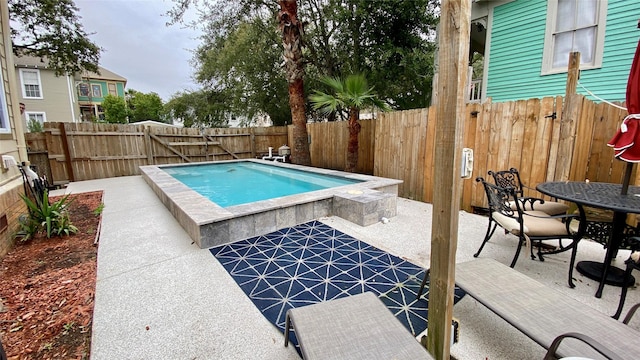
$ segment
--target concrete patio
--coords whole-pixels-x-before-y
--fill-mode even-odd
[[[71,183],[65,191],[71,193],[104,190],[104,208],[99,249],[91,358],[95,360],[105,359],[299,359],[294,349],[283,347],[283,335],[268,322],[208,250],[198,248],[140,176],[133,176]],[[546,351],[467,295],[454,308],[454,315],[460,322],[460,341],[451,348],[452,355],[459,359],[541,359]],[[337,217],[321,218],[323,222],[358,239],[428,268],[430,243],[431,205],[398,198],[398,215],[389,222],[362,227]],[[524,250],[515,269],[605,314],[613,314],[617,306],[620,288],[606,286],[601,300],[594,297],[597,283],[574,271],[577,288],[571,289],[566,285],[569,253],[547,256],[544,262],[530,260]],[[487,218],[461,211],[457,256],[458,262],[471,260],[486,231]],[[515,249],[515,238],[497,231],[481,255],[509,265]],[[603,260],[605,252],[601,245],[584,240],[579,246],[578,260]],[[625,308],[640,301],[640,290],[630,289]],[[613,264],[621,267],[630,252],[621,250]],[[636,318],[629,326],[640,329],[640,318]]]

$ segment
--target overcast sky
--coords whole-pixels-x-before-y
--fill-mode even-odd
[[[89,37],[103,50],[100,61],[101,66],[127,79],[126,89],[134,89],[145,93],[156,92],[165,102],[176,92],[184,90],[194,90],[198,88],[192,80],[192,69],[190,62],[192,55],[190,51],[196,48],[199,42],[196,38],[198,34],[195,30],[183,28],[179,25],[165,26],[168,18],[162,15],[174,4],[168,0],[75,0],[75,4],[80,10],[81,21],[87,33],[96,33]]]

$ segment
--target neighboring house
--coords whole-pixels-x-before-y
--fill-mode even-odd
[[[19,97],[21,102],[25,104],[25,121],[32,119],[41,123],[48,122],[66,122],[77,121],[79,110],[74,94],[72,76],[55,76],[54,71],[47,68],[46,62],[40,58],[31,56],[14,56],[15,72],[20,85]]]
[[[131,125],[142,125],[146,128],[151,127],[164,127],[183,128],[182,124],[179,125],[164,123],[152,120],[147,120],[143,121],[131,123],[129,124]]]
[[[100,105],[106,94],[111,94],[124,97],[124,88],[126,84],[126,79],[100,66],[100,75],[92,73],[56,76],[53,69],[48,68],[46,60],[31,56],[14,56],[17,77],[20,87],[20,102],[25,103],[25,121],[35,120],[41,123],[48,122],[74,122],[89,121],[102,115],[102,109]]]
[[[482,77],[471,83],[479,93],[476,97],[483,101],[489,97],[496,102],[564,95],[567,76],[567,62],[571,51],[581,52],[581,72],[577,91],[596,101],[624,101],[627,81],[632,60],[640,35],[637,25],[640,14],[640,1],[616,0],[472,0],[470,56],[475,53],[484,55]],[[593,93],[596,97],[589,96],[587,90]]]
[[[101,105],[105,96],[110,95],[125,97],[125,90],[127,79],[100,66],[100,74],[86,72],[80,77],[76,76],[76,83],[78,91],[78,100],[83,121],[90,121],[96,118],[102,118],[104,113]]]
[[[27,211],[19,194],[24,194],[22,178],[18,168],[14,163],[20,163],[28,160],[24,136],[23,121],[20,121],[19,88],[14,67],[10,34],[8,6],[6,0],[0,0],[0,7],[0,258],[4,256],[13,245],[13,234],[18,230],[18,217]]]

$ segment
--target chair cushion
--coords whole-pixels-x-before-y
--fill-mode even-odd
[[[568,236],[569,234],[564,223],[558,219],[546,217],[548,214],[541,211],[535,210],[533,211],[525,211],[524,213],[528,215],[541,216],[547,218],[542,218],[530,216],[525,216],[523,217],[525,225],[527,228],[526,234],[530,236],[552,236],[557,235]]]
[[[500,212],[493,212],[492,215],[493,219],[503,228],[507,231],[514,234],[518,234],[520,230],[519,224],[516,218],[511,217],[507,216]],[[523,227],[524,227],[524,232],[527,233],[526,223]]]
[[[537,211],[541,211],[549,215],[557,215],[564,214],[569,210],[569,206],[563,203],[551,201],[546,201],[543,203],[536,202],[532,207]],[[528,211],[532,210],[531,204],[527,202],[524,206],[523,210]],[[517,210],[515,203],[512,200],[510,203],[511,209]]]
[[[547,213],[536,210],[525,211],[523,228],[524,233],[530,236],[555,236],[553,235],[565,236],[569,235],[564,223],[557,219],[549,218]],[[492,215],[494,219],[502,227],[509,232],[515,235],[519,235],[520,229],[517,219],[505,215],[499,212],[494,212]],[[526,216],[528,215],[535,215],[533,216]]]

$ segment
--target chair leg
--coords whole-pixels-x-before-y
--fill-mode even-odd
[[[419,300],[422,295],[422,293],[427,282],[429,278],[430,273],[430,269],[427,269],[425,273],[425,275],[422,281],[417,295],[417,299]]]
[[[495,222],[490,218],[489,223],[485,237],[480,247],[477,252],[472,256],[477,257],[478,257],[482,250],[485,245],[492,236],[495,231],[497,227],[497,223]]]
[[[525,243],[525,242],[522,236],[519,236],[519,243],[516,247],[516,252],[512,261],[510,265],[511,268],[514,268],[515,265],[519,256],[522,247]]]
[[[285,320],[285,325],[284,342],[284,346],[287,347],[288,347],[289,339],[289,335],[291,324],[290,318],[290,314],[291,313],[287,312]]]
[[[576,257],[577,255],[577,247],[579,240],[574,240],[571,246],[573,247],[571,251],[571,255],[569,269],[568,280],[568,284],[570,288],[574,288],[576,286],[573,282],[573,275],[572,277]]]
[[[540,261],[544,261],[543,257],[542,259],[541,245],[540,247],[541,241],[537,241],[538,245],[537,247],[538,249],[538,255],[537,253],[538,258]],[[534,247],[533,243],[534,242],[530,240],[531,244],[530,245],[530,255],[532,260],[535,260],[536,258],[536,257],[533,252]]]
[[[621,313],[624,306],[625,301],[628,288],[627,283],[628,285],[629,278],[630,280],[632,269],[633,271],[632,265],[628,264],[625,271],[622,288],[621,292],[620,299],[616,312],[612,317],[615,319],[619,319]]]

